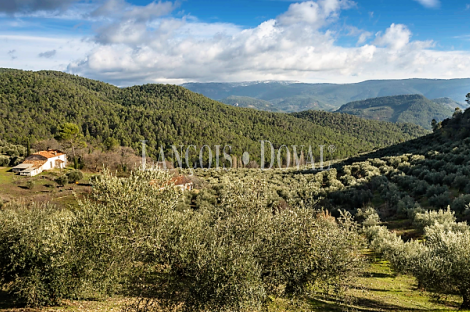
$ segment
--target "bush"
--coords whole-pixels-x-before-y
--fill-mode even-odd
[[[447,191],[439,195],[435,195],[429,198],[428,199],[428,203],[432,206],[436,207],[437,208],[444,208],[451,204],[451,198],[450,200],[451,193]]]
[[[68,183],[74,183],[79,181],[83,179],[83,173],[79,170],[75,170],[68,172],[66,175],[68,179]]]
[[[0,167],[5,167],[9,165],[10,163],[10,157],[2,155],[0,155]]]
[[[470,256],[470,228],[464,223],[455,223],[451,212],[440,211],[439,213],[432,212],[416,215],[423,218],[423,224],[429,224],[434,221],[433,225],[427,226],[425,230],[426,239],[423,244],[413,240],[405,243],[395,234],[390,232],[384,227],[369,227],[366,233],[372,241],[371,246],[378,252],[382,253],[385,257],[398,272],[410,273],[417,279],[419,287],[429,291],[441,294],[454,294],[459,295],[464,299],[460,309],[470,309],[470,264],[468,260]]]
[[[0,211],[0,285],[8,285],[8,292],[31,306],[58,304],[62,298],[68,298],[73,296],[79,286],[77,282],[74,266],[70,233],[70,227],[73,222],[73,215],[69,212],[57,210],[55,207],[47,205],[36,205],[32,207],[12,204],[8,209]]]
[[[470,202],[470,194],[464,194],[466,195],[461,195],[453,200],[451,206],[450,206],[452,211],[454,211],[458,213],[463,213],[467,207],[467,206]]]
[[[28,180],[26,184],[26,187],[30,190],[32,190],[34,188],[35,184],[36,183],[32,180]]]
[[[67,185],[69,181],[67,176],[65,175],[64,175],[57,177],[55,180],[55,181],[58,185],[63,186]]]
[[[380,223],[380,218],[375,209],[371,207],[366,207],[368,208],[360,208],[356,210],[355,218],[358,222],[367,227],[368,226],[374,226]]]
[[[451,211],[449,206],[447,210],[431,211],[427,211],[423,213],[417,213],[414,218],[413,223],[418,229],[422,230],[426,227],[435,225],[436,224],[446,224],[455,222],[456,218],[454,212]]]

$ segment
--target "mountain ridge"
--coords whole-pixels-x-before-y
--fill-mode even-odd
[[[385,96],[413,94],[420,94],[431,99],[447,97],[467,107],[464,99],[470,84],[470,78],[448,79],[431,79],[411,78],[409,79],[381,80],[369,80],[357,83],[347,84],[317,83],[279,83],[275,82],[261,83],[253,83],[242,86],[235,83],[186,83],[181,85],[192,91],[199,93],[216,100],[220,100],[232,96],[242,96],[269,101],[274,104],[275,108],[281,111],[290,112],[312,109],[333,111],[349,102]],[[300,101],[304,105],[297,105]]]

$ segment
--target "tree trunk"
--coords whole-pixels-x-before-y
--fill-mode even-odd
[[[470,290],[464,290],[462,295],[463,297],[463,302],[460,308],[460,310],[470,310]]]

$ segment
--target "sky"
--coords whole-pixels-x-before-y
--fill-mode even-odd
[[[470,77],[470,0],[325,0],[303,1],[275,0],[191,0],[169,1],[121,0],[1,0],[0,5],[0,67],[30,70],[58,70],[122,86],[150,83],[223,82],[282,80],[318,83],[349,83],[375,79],[436,78],[445,79]]]

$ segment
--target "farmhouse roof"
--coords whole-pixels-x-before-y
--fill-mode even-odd
[[[28,158],[22,163],[26,165],[28,164],[31,165],[29,168],[39,168],[44,165],[47,161],[48,160],[34,159],[28,159]]]
[[[45,157],[49,159],[50,158],[58,157],[59,156],[64,155],[66,154],[58,150],[48,150],[46,151],[40,151],[36,153],[32,154],[35,155],[40,155]]]
[[[33,168],[35,167],[31,168],[21,171],[24,173],[27,173],[35,171],[35,170],[39,168]]]
[[[11,169],[27,169],[33,166],[33,164],[25,163],[21,163],[23,164],[20,164],[16,166],[13,168]]]

